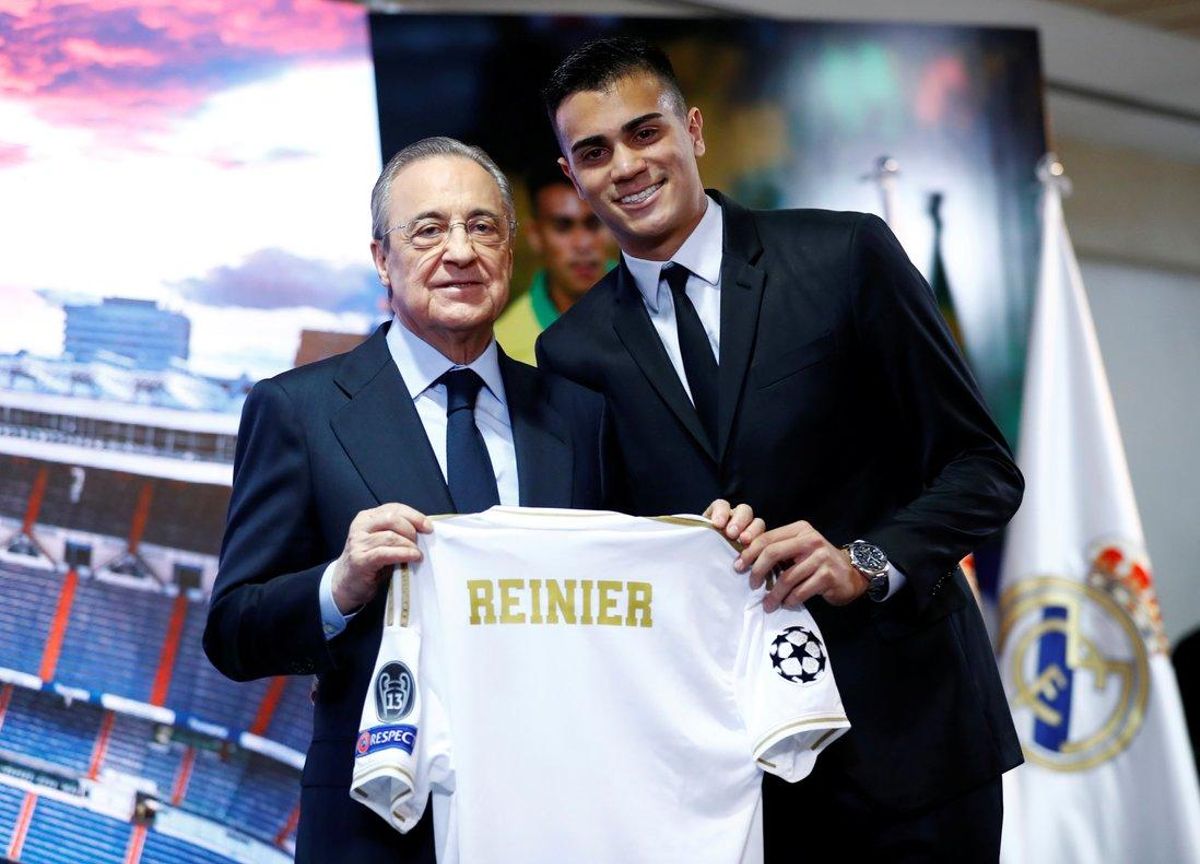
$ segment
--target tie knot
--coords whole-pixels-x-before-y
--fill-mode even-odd
[[[688,278],[691,274],[690,270],[684,266],[674,262],[671,262],[662,268],[661,276],[667,283],[673,295],[677,297],[684,294]]]
[[[478,393],[484,382],[480,376],[473,370],[469,368],[450,369],[437,380],[446,386],[447,392],[447,415],[459,410],[466,410],[473,411]]]

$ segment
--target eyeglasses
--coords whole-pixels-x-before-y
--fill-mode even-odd
[[[463,228],[469,242],[476,246],[497,247],[503,245],[509,238],[515,226],[506,221],[491,215],[475,215],[466,220],[448,220],[427,217],[415,219],[404,225],[395,226],[384,233],[399,232],[407,243],[417,249],[424,250],[439,248],[448,242],[449,237],[454,227],[459,226]]]

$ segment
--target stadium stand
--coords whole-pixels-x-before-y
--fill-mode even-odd
[[[28,458],[5,455],[0,457],[0,515],[22,521],[26,513],[30,495],[40,464],[36,461]]]
[[[55,675],[56,680],[71,686],[117,694],[144,702],[149,702],[151,681],[157,666],[170,612],[169,600],[160,594],[148,591],[133,590],[91,579],[79,580],[62,650]]]
[[[233,683],[214,671],[202,651],[201,640],[207,609],[196,586],[203,567],[213,568],[229,488],[0,455],[0,514],[10,538],[33,516],[32,536],[53,539],[54,556],[74,542],[99,549],[150,547],[145,560],[155,562],[155,581],[108,576],[104,558],[79,573],[59,561],[52,572],[11,555],[0,561],[0,667],[19,673],[0,686],[0,758],[17,767],[32,765],[43,775],[33,780],[0,772],[0,858],[17,843],[13,859],[22,862],[224,864],[283,856],[293,847],[299,792],[298,756],[241,747],[243,730],[302,753],[311,737],[311,678]],[[129,778],[176,816],[166,832],[108,815],[114,795],[133,796]],[[61,775],[79,795],[79,807],[52,793],[29,798],[22,783],[51,784]],[[161,718],[145,719],[151,706],[122,703],[120,699],[165,706]],[[190,580],[186,590],[159,585],[182,573]],[[189,825],[196,826],[198,846],[187,841]]]
[[[25,794],[22,790],[6,785],[0,784],[0,854],[7,850],[12,839],[13,831]]]
[[[242,684],[230,681],[214,669],[203,654],[201,641],[207,609],[203,603],[190,603],[180,643],[180,648],[166,702],[167,706],[181,713],[192,715],[236,729],[249,729],[269,683],[266,679]]]
[[[172,792],[181,763],[184,747],[178,744],[162,743],[155,738],[155,723],[126,715],[119,714],[115,717],[105,759],[102,767],[118,771],[131,776],[144,778],[154,783],[160,797],[167,798]]]
[[[69,706],[57,696],[27,690],[18,687],[13,689],[13,695],[0,730],[0,752],[21,755],[83,773],[88,770],[94,745],[100,726],[101,710],[95,706],[77,703]]]
[[[132,829],[130,823],[44,797],[38,799],[19,859],[23,864],[122,864]]]
[[[288,678],[283,696],[278,705],[269,725],[263,735],[271,740],[281,743],[301,753],[306,751],[312,735],[311,717],[312,713],[312,676]]]
[[[142,485],[150,481],[146,478],[120,472],[86,469],[81,482],[78,474],[72,475],[71,466],[46,462],[49,466],[49,474],[37,522],[43,524],[69,528],[78,531],[123,538],[129,535],[134,511]]]
[[[0,665],[29,674],[38,674],[46,641],[62,581],[58,575],[5,563],[0,566]]]
[[[209,850],[192,845],[182,840],[152,830],[148,833],[139,864],[236,864],[235,859],[225,857]]]
[[[218,553],[230,496],[229,489],[221,486],[157,479],[155,494],[143,541],[170,548],[201,552],[214,555]]]

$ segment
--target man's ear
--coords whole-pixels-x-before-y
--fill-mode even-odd
[[[687,127],[689,136],[693,139],[694,156],[699,157],[704,155],[706,147],[702,132],[703,124],[703,117],[698,107],[692,107],[689,111],[687,117]]]
[[[586,200],[584,195],[572,171],[568,160],[564,157],[559,157],[557,162],[565,177],[569,179],[577,194],[580,199]]]
[[[376,240],[372,239],[370,246],[373,261],[381,284],[386,287],[389,303],[392,297],[392,288],[387,270],[386,261],[387,251],[384,246],[385,241]]]

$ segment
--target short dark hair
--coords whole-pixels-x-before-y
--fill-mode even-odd
[[[686,114],[687,104],[669,58],[659,47],[641,38],[624,36],[598,38],[571,52],[555,69],[542,91],[542,97],[553,127],[557,110],[567,98],[577,92],[604,90],[621,78],[640,73],[651,74],[660,80],[680,117]]]
[[[538,218],[538,195],[544,189],[562,185],[573,190],[573,185],[568,177],[562,171],[556,160],[547,158],[544,162],[540,161],[526,174],[525,183],[530,201],[533,218]]]

